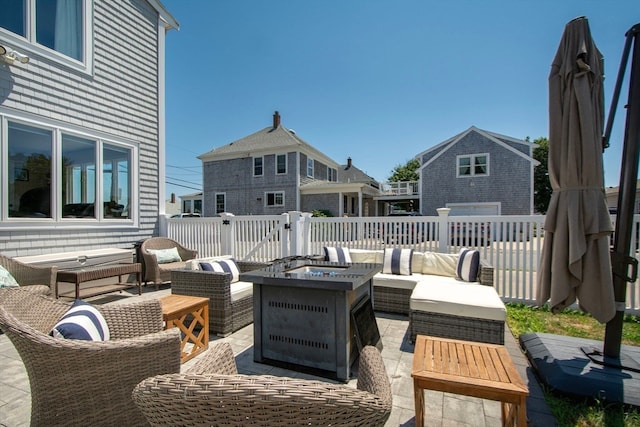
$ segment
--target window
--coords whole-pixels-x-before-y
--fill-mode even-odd
[[[215,213],[218,214],[224,212],[226,212],[226,193],[216,193],[215,196]]]
[[[279,191],[277,192],[269,192],[265,193],[266,206],[284,206],[284,193],[283,191]]]
[[[262,176],[263,174],[263,157],[254,157],[253,160],[254,160],[253,164],[254,173],[253,171],[254,176]]]
[[[279,154],[281,155],[276,155],[276,174],[286,174],[287,172],[287,158],[286,154]]]
[[[307,176],[313,178],[314,176],[314,161],[313,159],[308,157],[307,160]]]
[[[327,180],[330,181],[336,181],[337,179],[337,170],[333,168],[327,167]]]
[[[135,147],[69,133],[60,129],[40,127],[6,120],[6,141],[0,140],[0,147],[6,144],[7,152],[6,175],[0,175],[0,182],[6,180],[8,191],[0,203],[9,209],[0,209],[0,219],[5,218],[15,219],[19,218],[59,220],[78,219],[110,220],[131,218],[132,167]]]
[[[457,177],[474,176],[485,176],[489,175],[489,154],[474,154],[476,155],[457,156]]]
[[[18,0],[2,2],[2,13],[0,13],[0,33],[4,34],[10,43],[22,48],[35,50],[40,54],[59,61],[71,63],[75,61],[86,63],[89,55],[87,47],[91,32],[90,21],[86,16],[91,16],[92,1],[86,0]]]

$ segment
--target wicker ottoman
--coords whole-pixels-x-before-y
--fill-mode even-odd
[[[409,325],[410,341],[415,342],[417,334],[446,338],[497,344],[504,344],[504,337],[506,314],[506,309],[500,297],[493,287],[481,285],[476,283],[459,282],[445,286],[439,284],[435,281],[423,281],[417,284],[410,298],[410,320]]]

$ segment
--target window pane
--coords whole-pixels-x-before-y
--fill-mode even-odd
[[[307,160],[307,176],[309,177],[313,177],[314,175],[314,163],[313,159],[309,158]]]
[[[466,175],[470,175],[471,173],[471,167],[469,166],[462,166],[460,167],[459,168],[459,175],[463,176]]]
[[[487,157],[485,156],[477,156],[475,159],[475,163],[474,174],[487,174]]]
[[[25,4],[24,0],[0,0],[0,27],[4,28],[12,32],[21,36],[26,37],[25,30]]]
[[[52,152],[52,132],[50,131],[10,122],[8,126],[8,195],[9,217],[51,218],[51,182],[52,170],[51,166]]]
[[[104,214],[104,218],[129,218],[130,214],[129,210],[131,189],[131,153],[129,149],[105,144],[103,151],[103,192]]]
[[[216,194],[216,214],[220,213],[225,211],[225,194]]]
[[[263,160],[261,157],[257,157],[255,158],[254,159],[254,175],[259,176],[263,174]]]
[[[83,218],[88,217],[95,218],[96,187],[95,174],[96,145],[95,141],[68,135],[62,135],[63,172],[62,181],[62,216],[68,218]]]
[[[83,41],[82,33],[83,29],[82,14],[82,0],[36,0],[36,42],[78,60],[82,60]]]

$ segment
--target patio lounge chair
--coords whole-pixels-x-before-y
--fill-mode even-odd
[[[30,291],[46,295],[51,294],[52,289],[55,289],[57,270],[56,266],[46,267],[29,265],[6,256],[0,255],[0,265],[9,271],[19,285],[24,288]]]
[[[17,288],[7,288],[0,296],[0,327],[12,342],[23,360],[29,379],[31,390],[31,426],[108,426],[118,425],[125,426],[146,425],[144,417],[131,400],[131,392],[136,384],[150,376],[180,371],[180,336],[178,328],[163,330],[162,312],[159,300],[151,300],[129,304],[97,306],[107,322],[111,336],[111,340],[96,342],[51,337],[48,333],[68,309],[71,304]]]
[[[222,343],[213,346],[200,361],[184,374],[160,375],[143,381],[133,390],[133,399],[152,426],[203,425],[243,426],[250,425],[280,426],[303,425],[338,426],[342,425],[383,426],[389,417],[392,405],[391,388],[381,355],[375,347],[365,347],[360,355],[357,389],[344,385],[314,380],[263,375],[244,375],[238,374],[230,343]]]
[[[142,242],[139,249],[141,257],[139,261],[142,265],[142,279],[144,283],[152,282],[155,286],[157,290],[162,283],[171,281],[171,270],[184,269],[186,261],[196,258],[197,251],[186,248],[174,240],[164,237],[152,237]],[[176,248],[180,258],[181,259],[170,262],[159,263],[157,255],[149,251],[152,250],[168,250]]]

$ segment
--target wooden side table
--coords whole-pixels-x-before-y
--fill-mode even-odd
[[[182,333],[181,352],[181,363],[188,361],[208,348],[209,338],[209,299],[200,297],[172,294],[160,299],[162,307],[163,319],[165,322],[165,330],[174,327],[178,327]],[[200,327],[196,336],[196,326]],[[191,343],[190,349],[186,346]]]
[[[418,335],[416,341],[412,370],[414,389],[416,420],[416,426],[424,426],[424,390],[427,389],[464,395],[499,401],[502,403],[502,425],[527,427],[526,398],[528,394],[528,388],[517,371],[505,347],[500,345],[440,338]]]

